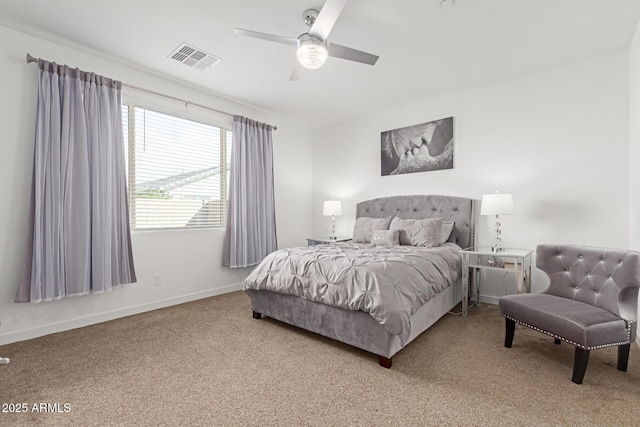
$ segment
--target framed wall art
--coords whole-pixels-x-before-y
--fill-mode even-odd
[[[449,169],[453,169],[454,144],[453,117],[442,119],[388,131],[381,132],[381,176]]]

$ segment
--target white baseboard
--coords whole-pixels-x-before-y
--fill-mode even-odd
[[[242,289],[242,283],[240,283],[219,288],[188,294],[147,303],[93,315],[79,317],[45,325],[11,332],[0,335],[0,345],[4,345],[35,338],[54,333],[60,332],[91,325],[124,317],[166,307],[222,294],[237,291]]]

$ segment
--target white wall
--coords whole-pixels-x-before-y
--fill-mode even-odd
[[[630,113],[629,175],[630,227],[630,247],[640,251],[640,141],[640,22],[629,49],[629,86],[630,101],[629,105]]]
[[[483,193],[497,191],[514,194],[516,215],[502,217],[503,246],[535,249],[539,243],[570,243],[614,247],[627,247],[629,230],[628,175],[629,102],[628,63],[626,52],[620,52],[459,93],[452,94],[385,111],[377,115],[314,131],[313,147],[313,198],[314,234],[321,235],[329,233],[330,220],[321,215],[322,201],[331,198],[343,200],[343,216],[337,218],[337,235],[350,236],[354,221],[356,202],[382,196],[405,194],[444,194],[480,199]],[[392,176],[380,177],[380,132],[442,118],[454,116],[454,169]],[[480,217],[479,242],[486,245],[492,243],[492,226],[488,217]],[[488,283],[482,290],[485,299],[494,300],[506,292],[501,284],[491,288]],[[546,287],[546,278],[539,271],[534,274],[532,290],[539,291]]]
[[[256,110],[158,77],[102,57],[92,55],[0,26],[0,66],[4,83],[0,105],[0,201],[0,331],[0,344],[16,341],[193,299],[238,289],[249,270],[232,270],[221,267],[223,231],[215,229],[133,232],[132,241],[138,282],[107,293],[40,304],[13,304],[23,258],[27,225],[27,213],[31,181],[36,98],[37,94],[37,67],[25,63],[25,53],[95,72],[131,84],[277,125],[278,129],[274,134],[274,161],[276,192],[278,239],[280,247],[303,244],[311,229],[311,129],[281,116]],[[152,286],[154,273],[163,274],[163,285]],[[163,100],[157,100],[167,108],[184,109],[183,105],[169,105]],[[220,122],[230,119],[221,115]],[[128,92],[131,96],[145,96]]]
[[[639,23],[629,49],[629,96],[630,100],[629,107],[630,113],[629,166],[629,222],[630,226],[629,235],[629,247],[636,250],[640,250],[640,140],[640,23]],[[640,330],[639,328],[637,341],[640,346]]]

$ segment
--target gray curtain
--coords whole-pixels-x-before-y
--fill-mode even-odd
[[[130,239],[121,107],[121,83],[95,74],[40,60],[33,177],[27,247],[24,266],[15,302],[41,302],[111,290],[114,285],[136,282]]]
[[[258,264],[265,256],[277,249],[274,191],[273,164],[272,127],[240,116],[233,116],[233,140],[231,160],[229,202],[223,260],[223,265],[232,268],[246,267]]]

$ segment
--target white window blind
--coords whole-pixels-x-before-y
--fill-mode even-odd
[[[221,227],[225,225],[232,134],[230,130],[129,104],[123,106],[123,124],[126,145],[128,178],[130,221],[134,229]]]

